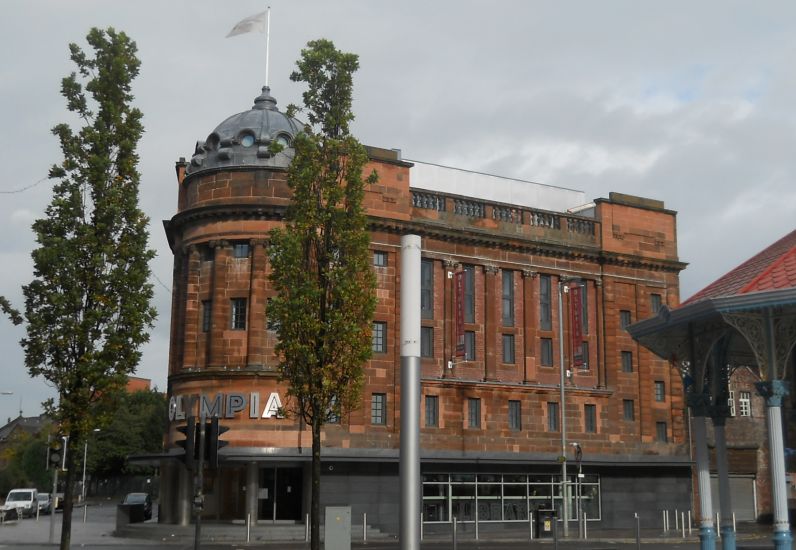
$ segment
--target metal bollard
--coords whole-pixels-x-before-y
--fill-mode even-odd
[[[554,549],[558,550],[559,546],[558,547],[559,539],[558,522],[556,517],[554,515],[553,519],[553,523]]]
[[[641,541],[640,532],[640,522],[639,518],[638,513],[634,513],[634,515],[636,526],[636,546],[637,550],[640,550],[641,546],[641,544],[640,539]]]
[[[308,542],[310,537],[309,538],[310,533],[309,516],[309,514],[306,514],[305,519],[305,542]]]
[[[733,531],[735,534],[736,530],[736,517],[734,511],[732,514]]]
[[[367,542],[367,513],[363,513],[363,542]]]
[[[675,520],[675,530],[678,531],[680,530],[679,522],[678,511],[676,508],[674,512]]]
[[[533,529],[533,512],[529,510],[528,512],[529,534],[529,541],[532,541],[534,536]]]
[[[717,511],[716,515],[715,526],[715,530],[717,534],[717,540],[721,540],[721,534],[720,523],[719,514]]]
[[[85,525],[87,518],[87,507],[84,501],[83,508],[83,522]],[[38,519],[38,510],[37,512],[37,521]]]
[[[684,512],[681,512],[681,520],[682,538],[684,539],[686,538],[685,527],[685,516]]]
[[[424,531],[423,533],[424,525],[423,518],[423,514],[421,511],[420,516],[420,540],[422,541],[424,537]]]
[[[583,528],[584,540],[588,540],[587,527],[587,516],[586,512],[583,512]]]
[[[457,550],[457,517],[453,515],[452,522],[452,534],[453,550]]]
[[[250,542],[251,538],[251,513],[247,513],[246,524],[246,543]]]
[[[689,510],[688,513],[688,529],[689,537],[692,533],[692,525],[691,514],[691,510]]]

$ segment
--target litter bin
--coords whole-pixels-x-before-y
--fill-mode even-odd
[[[556,528],[556,510],[552,509],[539,509],[536,513],[537,538],[550,538],[554,537],[554,532]]]

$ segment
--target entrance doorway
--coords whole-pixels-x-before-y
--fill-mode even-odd
[[[258,520],[288,520],[297,521],[301,520],[302,502],[302,468],[273,467],[260,468],[259,475]]]

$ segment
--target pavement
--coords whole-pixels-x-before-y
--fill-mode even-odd
[[[72,548],[194,548],[195,526],[159,525],[155,520],[134,524],[116,533],[116,501],[99,501],[75,509],[72,524]],[[571,531],[571,539],[556,541],[551,538],[528,540],[527,530],[501,530],[497,532],[480,531],[478,541],[470,525],[470,530],[462,529],[457,535],[457,548],[469,550],[504,550],[521,548],[550,550],[554,548],[607,550],[638,547],[634,531],[589,529],[588,539],[576,539]],[[201,549],[236,549],[264,547],[284,549],[306,549],[303,525],[273,525],[269,521],[250,528],[248,543],[246,526],[241,523],[219,523],[205,522],[202,526]],[[10,521],[0,525],[0,548],[53,548],[49,541],[51,515],[34,518]],[[699,549],[698,531],[694,529],[688,533],[670,531],[666,533],[656,529],[643,529],[639,543],[645,550],[666,549]],[[741,524],[736,535],[738,550],[774,547],[771,541],[771,527],[754,524]],[[352,527],[352,547],[373,550],[395,550],[400,547],[396,538],[371,530],[364,542],[361,525]],[[426,533],[421,545],[424,549],[445,550],[454,548],[450,532]],[[52,516],[55,544],[60,540],[62,515],[58,513]]]

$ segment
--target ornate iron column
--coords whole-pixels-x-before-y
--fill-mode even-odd
[[[699,515],[698,520],[700,527],[699,536],[701,550],[715,550],[716,531],[714,527],[712,501],[710,483],[709,459],[706,438],[706,428],[705,419],[708,414],[709,403],[705,394],[689,392],[687,400],[692,413],[692,426],[694,437],[694,445],[698,483],[699,507]]]

